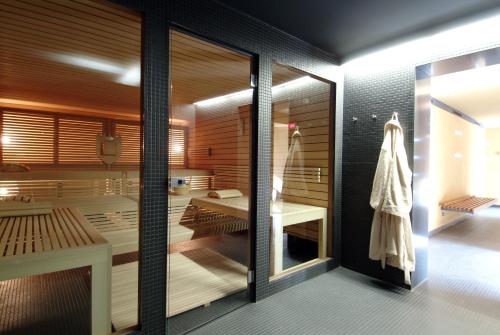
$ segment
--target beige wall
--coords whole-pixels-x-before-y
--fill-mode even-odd
[[[500,199],[500,128],[490,128],[485,130],[486,134],[486,148],[485,171],[485,183],[484,196],[493,198]]]
[[[429,231],[434,230],[462,217],[464,214],[452,212],[441,212],[439,203],[468,195],[474,195],[483,196],[484,188],[485,128],[475,125],[432,105],[431,120],[430,157],[429,199],[430,203],[429,210]]]

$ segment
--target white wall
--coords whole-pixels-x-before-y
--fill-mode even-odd
[[[432,231],[464,216],[464,214],[455,212],[441,212],[440,203],[469,195],[483,196],[484,188],[485,129],[432,105],[431,112],[429,191],[429,231]]]
[[[486,134],[486,148],[485,171],[485,183],[484,196],[493,198],[500,199],[500,128],[489,128],[485,130]]]

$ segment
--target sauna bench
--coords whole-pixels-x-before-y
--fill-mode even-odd
[[[464,196],[466,197],[459,198],[454,200],[441,203],[441,210],[446,211],[450,211],[461,212],[471,214],[475,214],[478,210],[492,206],[496,204],[497,199],[493,198],[486,198],[471,196]]]
[[[111,321],[110,317],[111,301],[111,246],[84,217],[77,208],[54,208],[51,214],[32,215],[11,217],[4,217],[0,219],[0,280],[6,280],[88,266],[91,266],[91,326],[93,335],[102,335],[111,333]]]
[[[78,208],[85,217],[95,228],[112,246],[112,255],[118,255],[138,251],[139,245],[138,222],[138,201],[129,196],[115,195],[103,195],[91,197],[73,197],[58,199],[51,199],[52,203],[55,208],[66,207],[71,207]],[[194,190],[186,195],[169,195],[169,244],[174,244],[192,240],[194,231],[179,224],[183,215],[192,198],[202,196],[206,196],[209,190]]]
[[[271,262],[270,269],[271,275],[277,275],[283,271],[283,257],[282,253],[283,247],[283,227],[315,220],[319,220],[318,237],[318,258],[326,258],[326,252],[327,208],[281,201],[275,201],[270,203],[271,231]],[[198,197],[191,200],[192,205],[246,220],[248,220],[249,201],[247,196],[223,199],[218,199],[206,197]]]

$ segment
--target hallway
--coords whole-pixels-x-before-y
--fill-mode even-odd
[[[432,237],[429,243],[429,280],[411,292],[389,286],[343,268],[332,271],[277,294],[256,304],[250,304],[191,333],[194,334],[367,334],[500,334],[500,241],[500,208],[489,208]]]

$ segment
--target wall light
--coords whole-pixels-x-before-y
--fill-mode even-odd
[[[8,189],[5,187],[0,187],[0,196],[7,196],[9,193]]]
[[[1,137],[1,143],[5,145],[6,144],[10,144],[11,142],[11,138],[8,136],[5,135]]]

